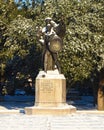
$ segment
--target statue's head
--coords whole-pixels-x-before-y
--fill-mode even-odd
[[[46,25],[51,23],[49,22],[53,19],[49,17],[48,17],[45,19]]]

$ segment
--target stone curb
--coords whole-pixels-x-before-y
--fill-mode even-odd
[[[104,114],[104,111],[92,110],[77,110],[76,113],[81,114],[79,113],[91,114]]]
[[[78,110],[74,113],[77,114],[104,114],[104,111],[92,110]],[[24,110],[8,110],[4,109],[6,110],[0,110],[0,114],[17,114],[24,113]]]
[[[0,114],[20,114],[20,110],[0,110]]]

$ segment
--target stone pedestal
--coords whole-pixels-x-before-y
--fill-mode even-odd
[[[31,115],[40,114],[44,114],[61,115],[69,114],[75,112],[76,112],[76,108],[70,105],[67,105],[66,102],[66,80],[63,74],[58,74],[60,73],[57,70],[53,71],[47,71],[47,73],[46,73],[42,71],[41,70],[36,79],[36,84],[35,88],[36,92],[35,97],[35,106],[31,107],[29,107],[25,108],[25,113]]]

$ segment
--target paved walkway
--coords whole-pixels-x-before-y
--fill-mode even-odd
[[[104,111],[98,111],[90,105],[90,104],[86,106],[84,110],[83,111],[83,106],[78,106],[78,109],[76,113],[64,116],[57,116],[45,115],[47,116],[39,115],[27,115],[23,113],[24,107],[28,107],[33,106],[34,103],[33,102],[29,103],[31,102],[22,103],[24,102],[0,102],[0,130],[104,130]]]
[[[78,113],[65,116],[53,116],[47,115],[49,116],[36,115],[34,116],[26,115],[22,113],[18,114],[4,114],[6,115],[0,114],[0,130],[104,130],[104,114],[92,114]]]

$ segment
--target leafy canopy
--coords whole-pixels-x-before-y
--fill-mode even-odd
[[[91,76],[92,74],[96,73],[96,70],[100,70],[103,66],[104,43],[104,36],[103,19],[104,13],[103,15],[104,10],[103,5],[104,5],[104,1],[102,0],[79,0],[81,1],[75,0],[68,0],[52,1],[46,0],[47,2],[46,10],[50,10],[47,12],[48,16],[53,16],[54,19],[58,20],[62,19],[65,22],[66,26],[66,35],[64,39],[64,47],[62,52],[59,57],[61,63],[62,69],[64,73],[69,80],[70,81],[75,81],[73,82],[80,80],[80,81]]]
[[[2,47],[1,51],[2,50],[0,54],[3,60],[5,56],[7,60],[11,60],[15,59],[15,56],[19,56],[23,59],[27,58],[26,62],[30,56],[34,59],[36,59],[39,54],[41,55],[41,51],[39,47],[39,45],[36,38],[36,26],[41,26],[43,27],[45,23],[44,20],[48,16],[53,18],[57,23],[64,22],[64,23],[66,27],[66,33],[64,39],[63,38],[64,43],[64,47],[58,58],[60,61],[61,66],[62,70],[66,77],[68,82],[71,83],[78,81],[82,81],[87,78],[91,76],[93,73],[93,75],[103,67],[104,51],[104,30],[103,25],[104,9],[103,4],[104,6],[104,1],[102,0],[45,0],[45,3],[37,4],[32,3],[32,6],[28,5],[28,0],[25,4],[21,1],[16,3],[12,2],[8,4],[10,4],[10,6],[5,2],[0,1],[0,17],[1,21],[0,22],[0,27],[1,37],[0,46]],[[40,65],[40,61],[39,60],[38,65],[35,69],[39,69]],[[33,61],[37,64],[38,59]],[[31,66],[34,65],[31,59]],[[33,68],[34,67],[30,67],[31,73]],[[25,63],[29,65],[29,63],[25,62]]]

